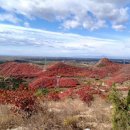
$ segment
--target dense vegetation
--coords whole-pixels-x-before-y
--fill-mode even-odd
[[[124,97],[120,94],[122,93],[119,93],[115,87],[114,85],[112,88],[111,94],[110,92],[109,98],[113,105],[113,113],[112,118],[113,130],[129,130],[130,128],[130,115],[129,111],[130,99],[130,90],[127,97]]]
[[[18,87],[22,84],[24,84],[24,86],[27,86],[27,84],[25,80],[21,78],[17,78],[11,77],[8,78],[0,77],[0,89],[13,90],[17,90],[15,89],[20,88]]]

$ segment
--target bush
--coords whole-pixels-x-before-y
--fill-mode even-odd
[[[18,89],[21,84],[25,84],[25,81],[24,80],[20,78],[16,78],[12,77],[8,78],[1,77],[0,80],[0,89],[13,90],[14,90]],[[27,86],[26,84],[25,86]]]
[[[35,94],[37,96],[47,95],[49,92],[50,91],[46,88],[41,88],[37,90]]]
[[[34,96],[32,91],[26,90],[22,90],[16,89],[18,90],[13,91],[15,90],[0,90],[0,104],[10,104],[16,107],[12,109],[14,110],[13,111],[17,113],[18,112],[22,112],[26,114],[25,116],[27,117],[31,116],[31,115],[36,109],[36,97]]]
[[[112,103],[114,108],[113,109],[112,121],[113,127],[114,130],[128,130],[129,128],[128,129],[129,125],[129,118],[128,111],[127,107],[128,109],[126,98],[123,98],[121,94],[116,90],[115,86],[113,86],[109,96],[109,99]]]

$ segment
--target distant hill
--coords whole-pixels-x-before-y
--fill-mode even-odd
[[[34,64],[24,63],[11,62],[7,62],[0,65],[0,75],[8,77],[12,76],[15,77],[34,77],[38,75],[42,70],[43,69],[38,66]]]
[[[102,59],[98,61],[95,65],[95,66],[100,67],[107,66],[112,64],[116,64],[110,60],[106,58],[102,58]]]

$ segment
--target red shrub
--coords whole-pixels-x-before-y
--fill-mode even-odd
[[[108,80],[106,80],[106,83],[110,86],[115,83],[122,83],[128,80],[130,80],[130,65],[128,64],[126,65],[122,65],[121,69],[115,73],[114,72]]]
[[[58,94],[59,93],[52,92],[54,93],[49,93],[47,97],[49,100],[57,101],[61,99],[60,98]]]
[[[91,71],[92,70],[90,70],[87,68],[82,68],[69,65],[65,64],[61,62],[57,63],[49,67],[48,67],[46,71],[40,74],[40,76],[49,76],[49,77],[53,76],[57,76],[58,75],[64,77],[69,77],[82,76],[89,75]]]
[[[75,87],[80,83],[76,80],[78,79],[66,78],[60,78],[59,82],[59,86],[64,87]]]
[[[59,94],[60,99],[64,99],[70,97],[72,97],[74,93],[74,88],[70,88],[65,91],[60,93]]]
[[[40,77],[38,78],[31,83],[29,84],[31,85],[29,85],[31,89],[43,88],[47,88],[62,87],[75,87],[79,84],[77,80],[76,79],[68,78],[63,78],[49,77]]]
[[[1,64],[0,67],[1,68],[0,71],[0,75],[6,76],[11,77],[9,76],[18,77],[36,77],[41,71],[42,73],[42,69],[36,65],[27,63],[23,63],[11,62],[6,62],[8,63]]]
[[[92,78],[103,78],[107,76],[109,76],[118,71],[122,66],[123,65],[111,62],[110,63],[106,62],[105,65],[106,66],[98,67],[97,66],[91,67],[85,67],[83,68],[69,65],[59,62],[61,63],[57,63],[47,68],[47,70],[41,73],[40,76],[44,76],[51,77],[55,76],[70,77],[78,77],[78,76],[82,77],[86,76]]]
[[[20,110],[24,111],[25,112],[32,112],[35,108],[35,103],[36,97],[33,96],[33,92],[25,90],[14,90],[16,91],[10,90],[0,90],[0,103],[5,104],[11,104],[13,105]]]
[[[93,89],[91,87],[87,86],[85,87],[84,87],[76,91],[76,93],[82,101],[86,102],[87,104],[88,102],[88,106],[93,99]]]
[[[31,89],[46,88],[52,88],[56,86],[56,78],[50,77],[41,77],[39,78],[38,78],[31,83],[30,82],[29,86]]]

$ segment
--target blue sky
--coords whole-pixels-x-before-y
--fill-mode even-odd
[[[32,56],[47,56],[70,57],[97,57],[130,58],[130,0],[67,0],[0,0],[0,55],[9,55]]]

